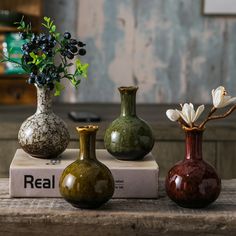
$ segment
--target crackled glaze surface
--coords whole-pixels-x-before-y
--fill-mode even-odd
[[[69,142],[70,138],[67,126],[64,121],[52,112],[52,102],[53,92],[45,88],[37,88],[37,96],[38,102],[37,109],[36,113],[23,122],[19,131],[18,135],[18,139],[20,144],[24,151],[28,153],[32,156],[40,158],[52,158],[56,157],[63,152],[66,148]]]
[[[136,115],[136,95],[137,87],[120,87],[119,90],[121,94],[121,115],[111,123],[111,125],[106,129],[104,140],[106,149],[114,156],[118,159],[123,160],[137,160],[141,159],[152,150],[154,143],[154,138],[151,129],[147,123]]]
[[[78,128],[80,135],[80,153],[78,159],[67,167],[66,167],[61,176],[59,184],[60,192],[63,197],[70,203],[75,207],[84,208],[96,208],[107,202],[112,196],[114,192],[114,180],[112,175],[109,169],[103,164],[96,159],[95,145],[97,126],[90,126],[86,127]]]
[[[191,131],[186,131],[186,156],[184,160],[178,163],[171,168],[166,178],[166,191],[168,196],[175,202],[179,205],[183,207],[190,208],[202,208],[207,206],[213,202],[217,199],[220,193],[221,189],[221,181],[213,167],[202,159],[202,131],[196,130]]]

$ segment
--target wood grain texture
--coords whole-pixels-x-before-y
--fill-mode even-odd
[[[219,174],[220,176],[224,176],[225,178],[229,178],[229,176],[235,175],[236,171],[236,170],[235,170],[229,167],[236,166],[236,142],[217,142],[217,161],[216,165],[218,170],[219,170]],[[224,168],[220,168],[223,166],[224,166]]]
[[[165,193],[164,188],[163,181],[160,182],[160,198],[151,200],[137,199],[122,200],[120,199],[112,200],[98,210],[82,210],[74,208],[62,199],[38,199],[34,198],[28,199],[10,199],[8,193],[8,179],[0,179],[0,231],[1,235],[25,235],[23,236],[48,235],[66,235],[91,235],[95,233],[99,236],[102,235],[129,235],[133,236],[150,235],[208,235],[226,235],[232,236],[236,234],[236,192],[235,190],[236,180],[223,181],[223,190],[218,200],[213,204],[207,208],[200,210],[185,209],[179,207],[169,200]]]
[[[158,164],[160,169],[160,175],[161,177],[165,177],[172,166],[185,158],[185,145],[184,141],[172,141],[166,142],[168,141],[158,141],[157,143],[156,141],[153,151],[154,157]],[[204,142],[203,145],[203,159],[220,170],[224,169],[225,166],[222,162],[222,165],[216,165],[217,160],[216,149],[216,144],[213,142]],[[227,175],[228,179],[229,178],[234,175],[231,173]],[[232,157],[230,157],[229,160],[232,160]],[[221,160],[221,156],[219,156],[220,161]],[[224,172],[223,176],[227,176],[225,174]]]
[[[211,99],[210,90],[223,83],[231,94],[236,94],[235,69],[236,51],[235,40],[236,26],[234,17],[211,17],[202,15],[202,0],[176,0],[173,5],[173,0],[95,0],[69,0],[51,0],[44,2],[44,15],[49,15],[54,19],[60,31],[71,31],[73,36],[85,41],[87,45],[87,54],[82,60],[90,62],[89,80],[84,80],[77,92],[69,85],[58,100],[69,102],[120,102],[117,87],[121,85],[139,85],[139,90],[137,97],[138,102],[147,103],[182,103],[186,101],[191,101],[195,103],[209,103]],[[38,15],[40,11],[33,8],[29,0],[16,0],[13,5],[18,9],[27,9],[26,13]],[[13,0],[2,0],[0,6],[7,8]],[[68,86],[68,82],[63,82]]]
[[[26,78],[22,79],[23,77],[27,77],[28,76],[23,76],[21,75],[21,79],[19,75],[15,77],[14,76],[14,75],[4,77],[4,75],[0,75],[0,86],[0,93],[1,95],[0,100],[0,104],[15,104],[13,105],[20,104],[36,104],[36,94],[33,86],[30,85],[26,83]]]
[[[15,154],[17,148],[19,148],[18,142],[15,140],[0,140],[0,159],[1,157],[0,164],[0,176],[3,177],[8,177],[9,175],[9,170],[10,164],[12,159]]]

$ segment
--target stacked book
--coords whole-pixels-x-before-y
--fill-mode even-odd
[[[76,159],[79,154],[79,149],[68,149],[57,159],[50,160],[34,158],[27,154],[22,149],[18,149],[16,152],[14,157],[10,166],[10,197],[60,197],[59,186],[59,179],[64,169]],[[158,198],[158,184],[159,168],[152,154],[150,153],[141,161],[121,161],[116,159],[104,149],[98,149],[96,152],[97,159],[106,165],[111,171],[115,181],[115,192],[112,198]]]

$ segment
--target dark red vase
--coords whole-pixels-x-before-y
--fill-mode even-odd
[[[174,165],[169,171],[165,181],[167,195],[176,203],[181,207],[192,208],[202,208],[207,206],[213,202],[217,199],[220,193],[221,189],[221,181],[217,174],[215,169],[209,164],[202,159],[202,137],[203,131],[196,128],[190,129],[185,129],[186,137],[186,156],[184,160]]]

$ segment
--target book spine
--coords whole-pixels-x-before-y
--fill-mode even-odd
[[[61,169],[54,169],[50,170],[40,169],[10,169],[10,196],[13,197],[61,197],[59,190],[59,179],[61,175],[62,171]],[[113,198],[157,198],[158,194],[158,170],[132,170],[132,171],[124,169],[120,170],[116,169],[111,169],[114,178],[115,184],[115,190]]]

